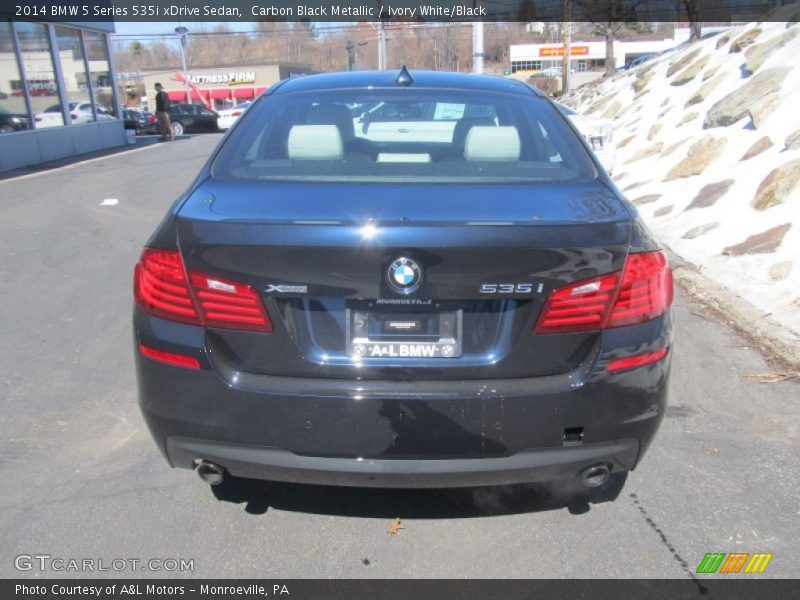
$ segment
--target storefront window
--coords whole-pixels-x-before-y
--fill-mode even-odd
[[[64,91],[67,99],[71,123],[76,124],[94,121],[95,117],[91,102],[88,85],[88,81],[80,32],[76,30],[57,26],[55,30],[57,40],[58,52],[62,72]],[[99,114],[97,118],[103,118]]]
[[[34,116],[34,128],[41,128],[59,126],[64,124],[56,75],[54,69],[47,27],[38,23],[17,22],[15,24],[23,66],[29,90],[32,109]]]
[[[85,32],[84,37],[89,65],[91,85],[94,91],[95,102],[102,110],[97,118],[116,118],[116,113],[114,97],[115,91],[112,84],[107,44],[105,35],[93,32]]]
[[[24,95],[21,75],[20,75],[14,47],[11,25],[9,21],[0,20],[0,135],[29,129],[30,125]]]

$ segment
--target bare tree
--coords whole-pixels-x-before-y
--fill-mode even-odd
[[[690,43],[698,42],[701,38],[702,32],[702,24],[700,20],[701,16],[701,6],[702,0],[680,0],[680,4],[684,7],[689,22],[690,34]]]
[[[613,75],[615,71],[614,42],[620,32],[625,28],[629,28],[636,22],[637,10],[638,6],[642,4],[643,0],[575,0],[576,3],[586,20],[592,24],[594,33],[604,38],[606,43],[605,72],[607,76]]]

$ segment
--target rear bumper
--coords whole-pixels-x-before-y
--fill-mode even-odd
[[[631,470],[640,452],[637,440],[622,440],[617,442],[524,451],[508,457],[490,458],[425,460],[415,459],[395,460],[389,459],[329,458],[300,456],[281,449],[214,442],[170,436],[167,440],[167,452],[174,466],[193,469],[199,457],[225,467],[226,471],[235,476],[296,483],[342,486],[404,488],[466,487],[554,481],[564,479],[574,479],[588,466],[603,463],[613,472]]]
[[[602,342],[576,370],[553,376],[514,379],[390,380],[269,376],[235,371],[224,359],[209,352],[204,328],[154,318],[137,310],[134,318],[135,342],[197,357],[203,368],[194,371],[155,362],[135,351],[140,407],[156,443],[172,466],[192,469],[198,460],[214,461],[233,475],[292,482],[379,487],[455,487],[545,481],[575,477],[585,468],[603,462],[613,472],[634,469],[649,446],[665,413],[670,358],[626,372],[608,373],[604,366],[615,357],[655,350],[671,343],[671,314],[647,323],[604,332]],[[580,430],[579,439],[564,435]]]

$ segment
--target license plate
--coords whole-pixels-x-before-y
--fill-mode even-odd
[[[361,358],[457,358],[457,347],[455,343],[429,343],[419,343],[367,342],[357,342],[352,344],[352,355]]]
[[[462,355],[461,337],[463,313],[457,306],[437,306],[432,310],[428,307],[415,310],[409,307],[385,308],[368,301],[352,301],[347,306],[347,354],[355,358],[376,359],[437,359],[458,358]]]

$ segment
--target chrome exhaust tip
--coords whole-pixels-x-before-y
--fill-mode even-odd
[[[225,473],[223,467],[207,461],[202,460],[197,463],[196,471],[199,477],[206,483],[213,486],[218,485],[223,482]]]
[[[600,486],[607,482],[609,478],[610,472],[608,468],[605,464],[600,463],[584,469],[581,473],[580,478],[581,482],[585,487],[592,488]]]

